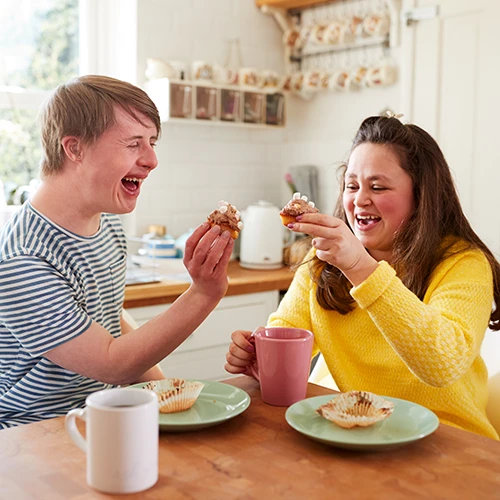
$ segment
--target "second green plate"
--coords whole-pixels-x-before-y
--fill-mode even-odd
[[[412,402],[396,398],[384,397],[395,404],[394,412],[388,418],[369,427],[359,427],[347,429],[341,427],[319,415],[315,410],[336,396],[325,395],[310,398],[297,402],[288,408],[285,415],[287,421],[292,428],[312,439],[326,444],[342,448],[361,450],[378,450],[394,448],[423,438],[434,432],[439,426],[439,419],[433,412],[422,406]]]

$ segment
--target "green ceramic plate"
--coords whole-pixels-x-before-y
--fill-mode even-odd
[[[189,431],[196,430],[216,425],[228,420],[240,414],[250,406],[250,396],[243,390],[227,384],[211,381],[200,380],[204,386],[194,405],[190,409],[183,412],[168,414],[159,414],[159,424],[160,430],[174,432]],[[140,383],[129,387],[142,387],[146,383]]]
[[[315,410],[332,399],[332,395],[325,395],[310,398],[297,402],[288,408],[285,416],[289,425],[297,431],[314,440],[330,445],[342,448],[360,450],[380,450],[398,447],[423,438],[434,432],[439,427],[439,420],[433,412],[422,406],[402,399],[388,397],[384,398],[395,403],[395,409],[390,417],[369,427],[345,429],[319,415]]]

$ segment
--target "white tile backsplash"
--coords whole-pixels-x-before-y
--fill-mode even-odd
[[[230,125],[165,123],[157,149],[159,165],[149,180],[144,183],[134,217],[137,235],[144,232],[148,224],[153,222],[167,225],[168,231],[176,237],[191,227],[199,225],[216,206],[219,199],[225,199],[243,210],[249,204],[262,198],[279,204],[283,167],[281,157],[285,134],[283,129],[252,129]],[[243,59],[242,64],[260,69],[274,69],[280,73],[284,72],[281,32],[272,18],[261,13],[252,0],[141,0],[138,4],[138,59],[138,82],[144,82],[145,61],[149,57],[157,57],[166,60],[186,61],[189,67],[193,60],[204,60],[224,64],[228,56],[231,38],[239,38]],[[235,64],[238,58],[233,50],[232,60]]]
[[[202,222],[220,199],[225,199],[243,210],[252,202],[265,199],[279,206],[285,204],[292,194],[283,179],[288,167],[298,165],[316,165],[319,170],[319,200],[314,200],[323,212],[331,213],[338,193],[336,169],[340,161],[345,160],[354,134],[362,119],[387,107],[398,110],[399,89],[398,85],[389,88],[346,93],[324,92],[306,102],[295,96],[287,97],[286,114],[287,128],[263,129],[205,123],[187,124],[165,123],[157,149],[159,165],[149,180],[144,183],[137,207],[130,220],[135,221],[136,234],[141,234],[150,223],[165,224],[172,235],[177,236]],[[231,39],[239,37],[244,66],[275,70],[284,74],[284,57],[281,30],[273,18],[260,12],[253,0],[141,0],[138,4],[138,82],[143,83],[146,58],[153,57],[190,63],[196,59],[224,64],[227,58]],[[233,52],[232,61],[238,60]]]

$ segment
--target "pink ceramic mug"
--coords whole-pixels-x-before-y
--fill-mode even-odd
[[[257,361],[248,368],[248,374],[257,379],[260,383],[262,399],[265,403],[276,406],[288,406],[306,397],[314,335],[309,331],[304,329],[281,327],[267,327],[254,332],[252,338],[255,346]]]

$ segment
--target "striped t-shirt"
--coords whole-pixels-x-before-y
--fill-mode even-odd
[[[102,213],[99,231],[91,237],[82,237],[64,229],[45,217],[27,202],[17,214],[9,221],[0,234],[0,429],[20,424],[63,415],[71,409],[84,406],[86,397],[91,393],[112,386],[74,373],[57,365],[44,357],[45,353],[85,332],[94,320],[115,337],[120,336],[120,318],[124,296],[126,260],[126,240],[119,216]]]

